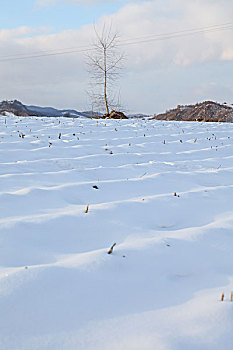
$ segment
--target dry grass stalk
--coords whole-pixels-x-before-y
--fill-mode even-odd
[[[230,299],[231,303],[233,300],[233,292],[231,290]]]
[[[116,245],[116,243],[114,243],[110,249],[109,248],[108,254],[112,254],[113,250]]]
[[[59,139],[61,139],[61,131],[59,134]]]
[[[88,213],[89,209],[89,203],[86,208],[85,213]]]
[[[179,197],[181,196],[179,195],[175,192],[174,191],[174,196]]]
[[[222,303],[224,300],[224,293],[222,293],[221,298]]]

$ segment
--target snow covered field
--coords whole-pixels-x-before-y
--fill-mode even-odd
[[[204,124],[188,122],[166,122],[135,120],[102,120],[74,119],[35,118],[0,117],[0,350],[195,350],[204,349],[229,350],[233,348],[233,304],[230,300],[230,294],[233,289],[233,124]],[[115,241],[116,245],[111,256],[106,253]],[[219,301],[224,291],[224,302]],[[88,204],[90,209],[85,213]]]

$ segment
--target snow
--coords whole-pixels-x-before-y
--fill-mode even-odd
[[[56,118],[16,117],[9,114],[0,118],[0,350],[103,350],[107,349],[152,350],[167,350],[232,349],[233,304],[230,300],[230,294],[233,289],[233,183],[232,179],[233,163],[233,124],[183,122],[168,122],[151,120],[100,120]],[[116,245],[111,255],[106,253],[115,241]],[[219,301],[224,291],[224,302]],[[85,213],[88,204],[90,209]]]

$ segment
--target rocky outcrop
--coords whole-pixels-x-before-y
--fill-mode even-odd
[[[101,118],[104,119],[128,119],[125,115],[124,113],[118,111],[112,110],[110,114],[106,114]]]
[[[2,101],[0,104],[0,113],[2,113],[7,112],[12,113],[17,116],[28,116],[32,114],[27,108],[27,107],[20,102],[16,100],[12,100],[14,101]]]
[[[233,123],[233,108],[225,104],[220,104],[215,102],[209,101],[204,101],[206,102],[199,103],[195,105],[179,106],[175,109],[169,111],[163,114],[160,114],[151,119],[164,120],[188,121],[211,122],[226,122]]]

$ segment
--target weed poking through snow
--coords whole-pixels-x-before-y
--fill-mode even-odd
[[[110,249],[109,248],[108,254],[112,254],[113,250],[116,245],[116,243],[114,243]]]

